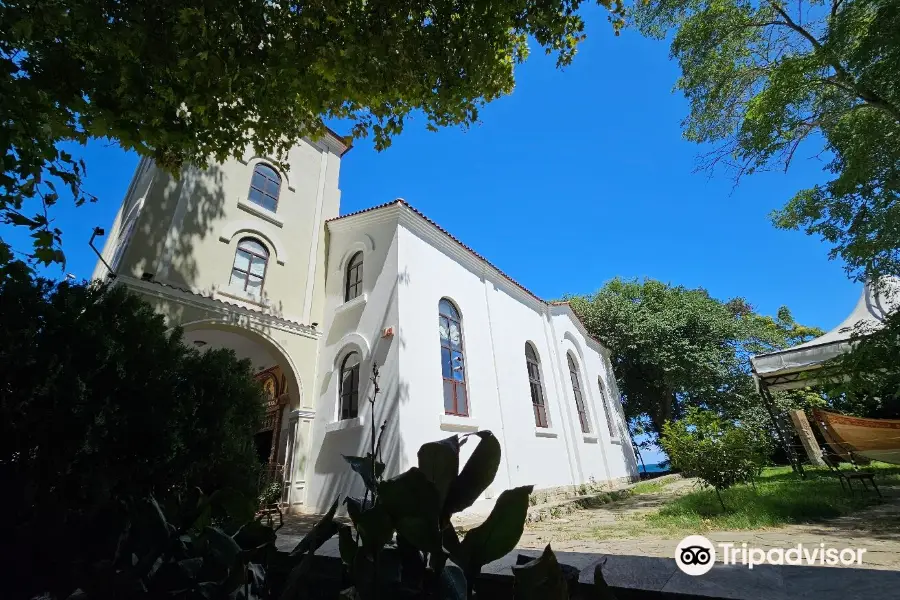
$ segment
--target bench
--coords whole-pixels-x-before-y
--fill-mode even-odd
[[[870,482],[875,492],[878,494],[879,498],[883,497],[874,479],[874,473],[869,472],[859,471],[855,464],[853,464],[853,470],[840,469],[827,455],[823,450],[822,458],[829,470],[839,478],[842,489],[844,489],[844,482],[846,481],[847,487],[852,495],[853,491],[852,481],[856,480],[861,483],[865,491],[870,491],[866,482]]]

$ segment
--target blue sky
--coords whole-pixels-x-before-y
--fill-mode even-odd
[[[466,131],[454,128],[428,133],[421,118],[411,121],[389,149],[379,154],[363,139],[346,155],[341,168],[342,212],[346,213],[402,197],[538,295],[547,299],[595,290],[611,277],[650,277],[691,287],[702,286],[721,299],[743,295],[762,313],[774,314],[780,305],[788,305],[798,321],[828,329],[836,325],[849,313],[861,289],[844,275],[842,263],[827,260],[828,247],[805,233],[775,230],[766,216],[802,188],[826,179],[821,158],[812,158],[814,147],[799,155],[790,172],[761,173],[744,179],[736,190],[728,173],[694,173],[699,147],[682,139],[680,123],[687,113],[686,101],[671,91],[679,72],[668,56],[668,45],[627,31],[616,38],[599,9],[588,9],[588,37],[571,67],[561,71],[535,47],[528,62],[518,69],[516,92],[484,108],[480,123]],[[63,231],[68,271],[80,278],[90,276],[96,258],[86,246],[93,226],[109,227],[138,159],[105,142],[96,142],[77,150],[88,165],[87,189],[101,198],[97,204],[74,208],[62,202],[53,215]],[[19,231],[4,237],[21,249],[28,241]],[[60,269],[52,266],[46,275],[62,276]]]

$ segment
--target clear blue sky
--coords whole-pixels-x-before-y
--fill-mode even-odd
[[[489,105],[481,114],[481,123],[466,131],[451,129],[428,133],[421,118],[412,121],[387,151],[375,153],[369,140],[359,141],[342,162],[342,213],[350,212],[402,197],[538,295],[547,299],[595,290],[611,277],[650,277],[685,286],[702,286],[721,299],[743,295],[762,313],[774,314],[780,305],[788,305],[799,322],[828,329],[838,324],[850,311],[861,289],[846,278],[841,263],[827,260],[828,247],[805,233],[777,231],[766,217],[797,190],[825,179],[821,159],[811,158],[814,148],[799,156],[790,172],[763,173],[744,179],[735,190],[728,174],[693,173],[699,147],[682,139],[680,123],[688,111],[685,100],[671,91],[679,72],[668,56],[668,43],[644,39],[632,31],[615,38],[601,10],[590,7],[586,40],[572,66],[562,72],[536,47],[527,63],[518,69],[516,92]],[[68,271],[80,278],[90,276],[96,258],[86,245],[93,226],[109,227],[138,159],[102,141],[78,150],[88,164],[88,189],[100,198],[99,203],[75,209],[62,202],[53,215],[63,232]],[[3,230],[6,238],[21,248],[25,237]],[[46,274],[58,277],[63,273],[54,266]]]

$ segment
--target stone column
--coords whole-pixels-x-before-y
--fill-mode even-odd
[[[816,440],[809,422],[804,411],[800,409],[790,411],[790,416],[796,431],[803,445],[807,455],[811,463],[816,466],[826,466],[822,458],[821,449]]]

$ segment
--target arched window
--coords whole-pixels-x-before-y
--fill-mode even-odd
[[[116,273],[135,230],[138,218],[137,213],[129,219],[125,227],[120,230],[120,234],[117,239],[114,253],[110,264],[111,272]]]
[[[466,389],[465,362],[460,312],[448,299],[444,298],[439,302],[439,325],[443,387],[444,406],[446,414],[465,416],[469,415]]]
[[[260,296],[262,289],[269,256],[268,250],[258,240],[251,238],[244,238],[239,243],[235,255],[230,282],[230,287],[247,293],[254,296]]]
[[[281,178],[277,172],[269,165],[262,163],[258,163],[254,169],[248,194],[248,199],[252,202],[270,211],[275,212],[277,207],[279,197],[281,182]]]
[[[362,292],[363,272],[363,252],[361,251],[353,255],[348,264],[346,272],[345,289],[345,301],[351,300],[360,296]]]
[[[589,419],[583,397],[581,382],[577,367],[571,353],[567,353],[567,358],[575,401],[582,432],[587,433],[591,432]]]
[[[541,380],[539,360],[535,351],[531,343],[526,343],[525,348],[525,352],[527,371],[530,387],[530,391],[536,426],[544,428],[549,427],[546,410],[545,398]]]
[[[359,379],[360,363],[359,354],[356,352],[351,352],[346,356],[342,362],[339,394],[339,415],[341,420],[357,418],[358,414]]]
[[[606,416],[606,418],[611,438],[615,438],[618,437],[615,428],[614,419],[612,413],[612,406],[608,399],[603,381],[599,376],[598,379],[598,385],[603,406]]]

